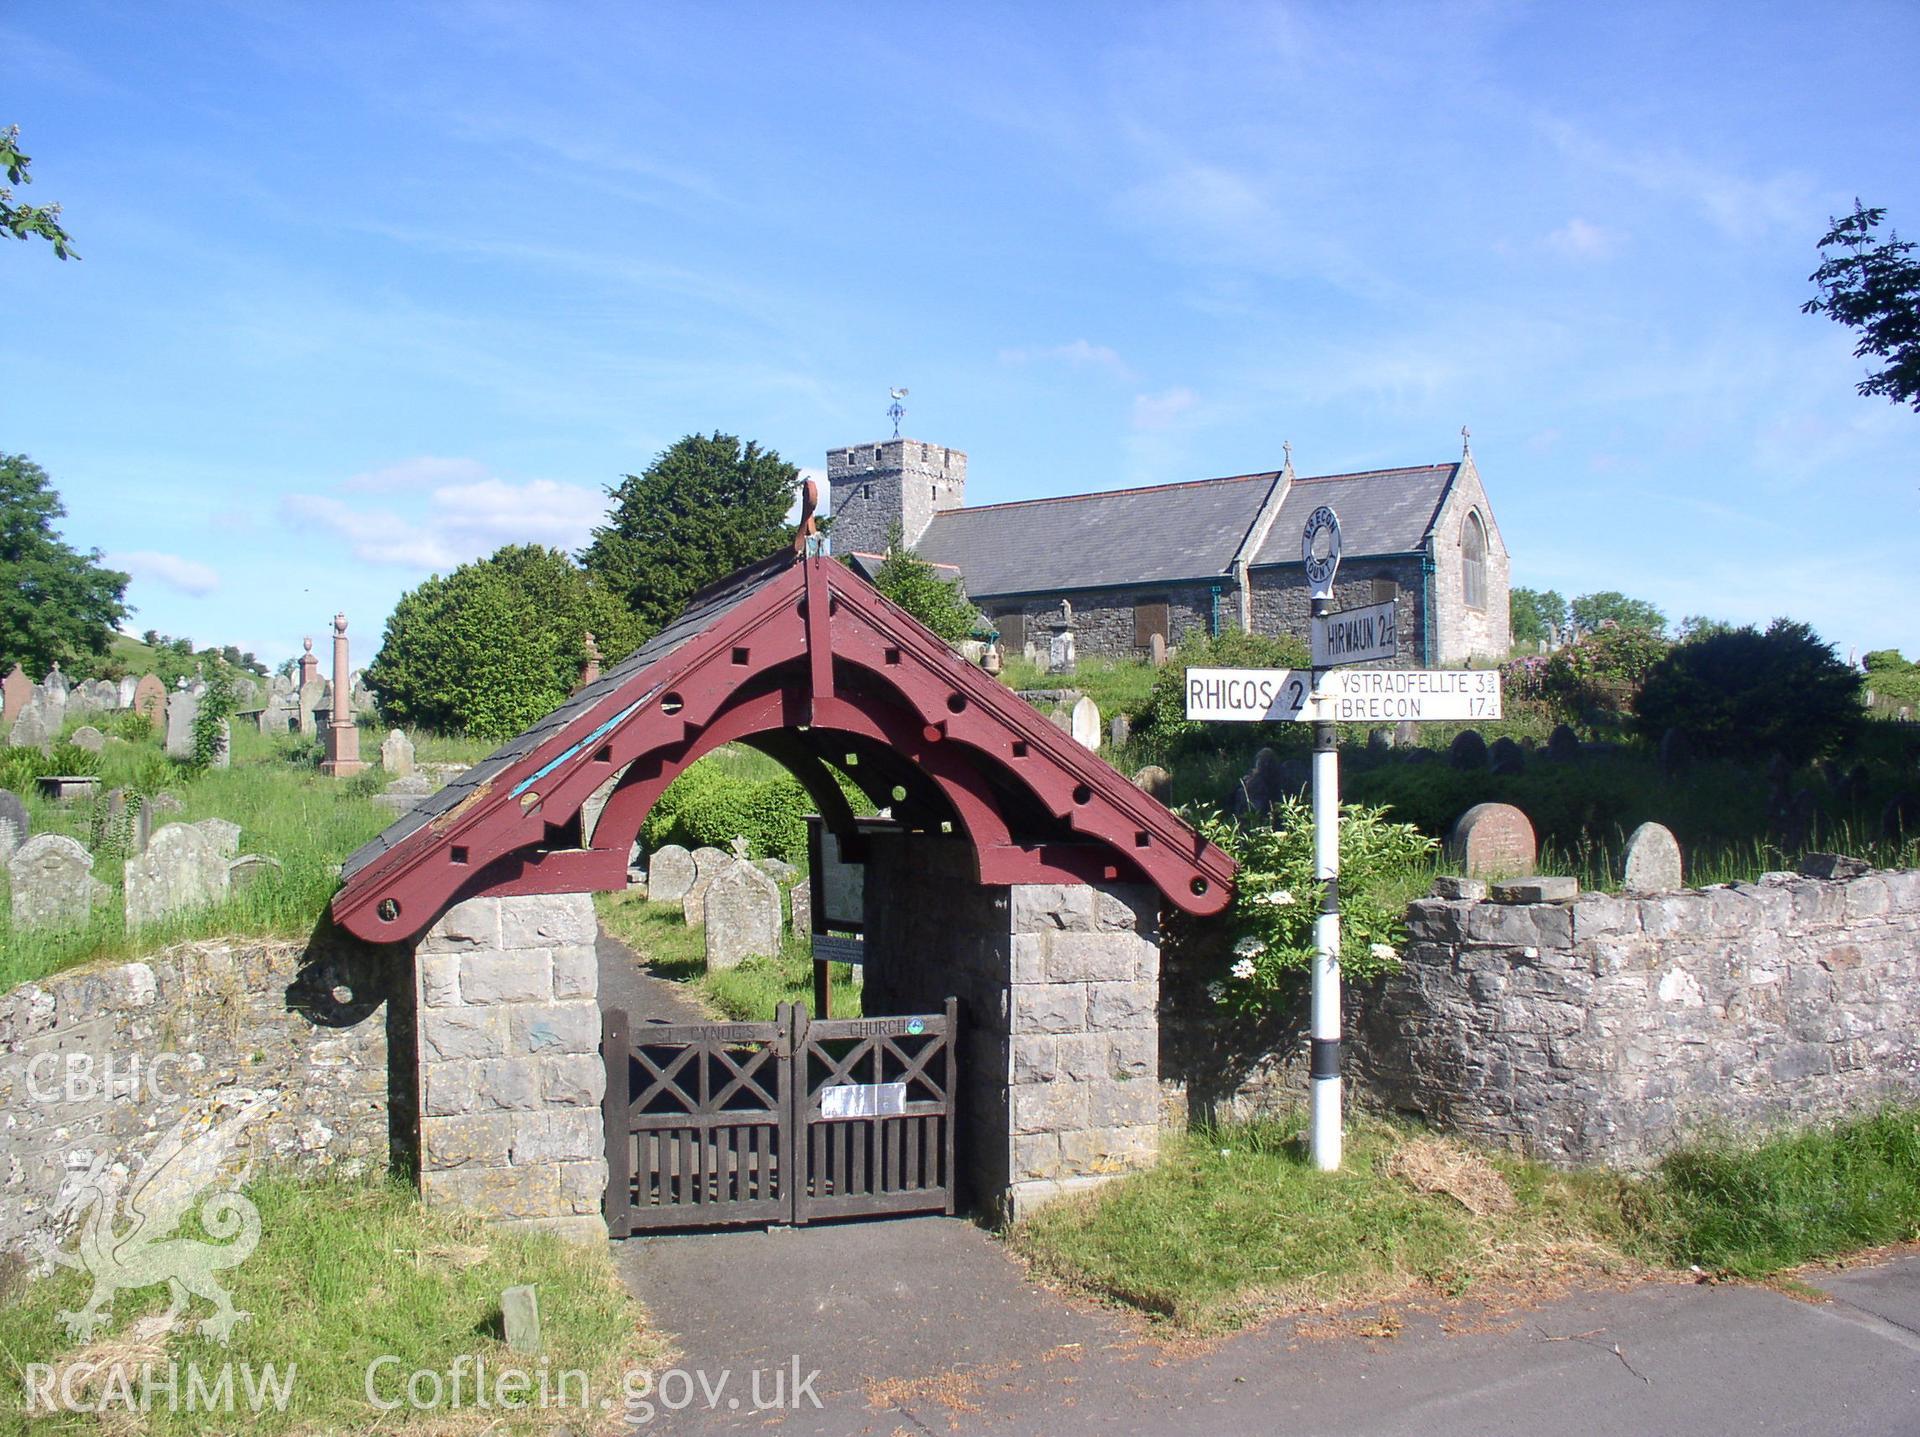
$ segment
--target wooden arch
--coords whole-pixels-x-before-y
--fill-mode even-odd
[[[646,814],[673,778],[723,742],[747,742],[778,758],[808,788],[830,826],[850,834],[853,817],[828,765],[844,768],[910,827],[953,832],[969,839],[981,883],[1147,882],[1187,913],[1217,913],[1232,898],[1233,860],[839,563],[783,554],[742,571],[698,595],[670,629],[349,858],[331,910],[342,927],[375,942],[411,939],[454,902],[473,896],[624,888],[628,854]],[[586,799],[624,769],[588,840],[580,837],[578,815]]]

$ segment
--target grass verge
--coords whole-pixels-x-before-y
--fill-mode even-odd
[[[599,894],[595,902],[603,928],[645,959],[654,975],[686,985],[692,995],[717,1015],[731,1021],[771,1021],[780,1002],[812,1004],[812,953],[806,941],[788,933],[777,958],[752,958],[735,968],[711,973],[706,969],[704,929],[686,924],[679,903],[649,903],[635,894]],[[830,966],[830,1004],[833,1017],[856,1017],[861,1015],[861,991],[851,965],[834,964]]]
[[[1559,1282],[1575,1274],[1629,1271],[1634,1265],[1615,1178],[1561,1173],[1511,1159],[1491,1159],[1385,1121],[1359,1119],[1349,1127],[1345,1164],[1337,1173],[1318,1173],[1305,1153],[1303,1120],[1286,1118],[1172,1135],[1157,1167],[1108,1185],[1089,1197],[1052,1204],[1008,1231],[1009,1240],[1041,1276],[1062,1286],[1131,1307],[1176,1328],[1198,1334],[1222,1332],[1261,1318],[1328,1305],[1371,1304],[1426,1293],[1455,1299],[1480,1289]]]
[[[370,1431],[444,1434],[547,1431],[561,1417],[576,1431],[605,1430],[618,1411],[624,1372],[661,1363],[667,1347],[620,1285],[604,1247],[487,1226],[477,1219],[425,1209],[407,1188],[387,1180],[266,1178],[247,1187],[262,1219],[259,1246],[243,1263],[219,1275],[239,1310],[251,1312],[224,1348],[190,1325],[212,1309],[194,1298],[183,1321],[162,1335],[146,1335],[138,1319],[166,1311],[166,1286],[121,1292],[108,1329],[86,1344],[70,1339],[57,1313],[83,1304],[89,1287],[84,1274],[63,1269],[45,1280],[20,1282],[0,1308],[0,1347],[10,1373],[0,1385],[0,1433],[119,1432],[166,1434]],[[496,1376],[510,1367],[538,1375],[581,1371],[592,1411],[473,1406],[472,1358]],[[101,1365],[82,1395],[87,1406],[108,1399],[101,1412],[28,1412],[22,1375],[28,1363],[80,1363]],[[497,1334],[502,1289],[523,1283],[537,1287],[544,1346],[538,1355],[513,1355]],[[405,1375],[424,1370],[446,1379],[458,1358],[468,1358],[465,1401],[420,1411],[405,1404]],[[109,1372],[118,1365],[138,1400],[144,1362],[163,1384],[170,1363],[178,1363],[178,1398],[130,1412],[110,1400]],[[211,1384],[227,1363],[233,1364],[234,1411],[186,1410],[189,1363]],[[253,1412],[246,1399],[245,1374],[262,1375],[270,1363],[286,1401]],[[368,1400],[369,1365],[388,1355],[400,1360],[375,1369],[372,1389],[382,1402],[402,1399],[400,1408],[386,1412]],[[613,1413],[597,1408],[602,1396],[614,1399]],[[570,1379],[570,1401],[583,1379]]]

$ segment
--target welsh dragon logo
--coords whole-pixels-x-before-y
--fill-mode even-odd
[[[72,1254],[43,1239],[43,1255],[59,1265],[88,1272],[94,1281],[90,1298],[83,1308],[58,1314],[71,1337],[84,1342],[110,1323],[115,1293],[167,1283],[172,1301],[161,1325],[170,1326],[186,1309],[191,1295],[213,1304],[214,1312],[197,1324],[199,1332],[226,1344],[234,1327],[252,1314],[237,1310],[215,1275],[243,1263],[257,1247],[261,1222],[255,1205],[238,1190],[250,1175],[251,1165],[219,1189],[201,1197],[227,1167],[245,1127],[269,1110],[276,1095],[268,1091],[226,1111],[184,1116],[158,1139],[134,1175],[114,1171],[105,1152],[94,1159],[64,1207],[79,1216],[78,1239]],[[214,1242],[176,1235],[180,1224],[197,1202],[200,1227]]]

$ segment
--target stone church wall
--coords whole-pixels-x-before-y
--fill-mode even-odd
[[[1396,585],[1399,666],[1421,666],[1424,662],[1424,576],[1420,557],[1393,559],[1359,559],[1343,562],[1337,573],[1333,603],[1335,611],[1371,605],[1383,599],[1375,585],[1383,581]],[[1310,644],[1310,595],[1301,565],[1254,568],[1250,574],[1254,632],[1269,635],[1288,634]]]
[[[1434,532],[1435,568],[1433,578],[1434,603],[1438,617],[1436,663],[1454,666],[1470,659],[1504,661],[1511,650],[1509,556],[1477,474],[1471,464],[1463,467]],[[1462,540],[1463,527],[1470,512],[1477,512],[1486,529],[1486,605],[1481,609],[1466,605]]]
[[[1025,616],[1027,637],[1043,642],[1047,631],[1040,622],[1059,613],[1063,596],[1073,604],[1076,655],[1127,660],[1145,656],[1145,646],[1136,647],[1136,604],[1165,601],[1168,605],[1168,641],[1170,645],[1210,634],[1215,606],[1212,583],[1204,584],[1145,586],[1129,589],[976,600],[991,619],[1005,629],[1004,615],[1017,613]],[[1219,580],[1219,626],[1235,626],[1237,610],[1231,579]]]

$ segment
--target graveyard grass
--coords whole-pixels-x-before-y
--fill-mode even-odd
[[[366,1401],[366,1365],[384,1355],[399,1357],[381,1375],[429,1370],[445,1376],[457,1357],[483,1358],[493,1373],[510,1366],[529,1371],[578,1369],[588,1374],[593,1398],[611,1394],[617,1411],[624,1371],[658,1366],[668,1355],[666,1342],[623,1289],[603,1244],[571,1244],[549,1234],[504,1230],[468,1216],[427,1209],[399,1182],[373,1178],[296,1179],[276,1176],[255,1180],[246,1190],[261,1212],[261,1240],[251,1258],[222,1275],[237,1309],[251,1312],[224,1348],[191,1327],[209,1308],[195,1298],[180,1326],[160,1339],[141,1340],[133,1320],[166,1309],[166,1286],[118,1293],[110,1326],[87,1345],[69,1339],[55,1313],[85,1303],[86,1275],[64,1269],[46,1280],[21,1282],[0,1307],[0,1345],[10,1377],[0,1385],[0,1433],[139,1431],[157,1434],[358,1431],[434,1434],[545,1432],[559,1415],[577,1432],[605,1430],[608,1413],[518,1413],[469,1405],[460,1410],[380,1412]],[[126,1364],[137,1397],[141,1362],[151,1362],[163,1381],[167,1362],[180,1363],[181,1408],[168,1412],[163,1396],[150,1413],[27,1415],[21,1375],[27,1362],[62,1364],[75,1360]],[[227,1362],[297,1372],[286,1409],[249,1412],[235,1372],[236,1411],[212,1414],[185,1411],[187,1363],[196,1363],[211,1382]],[[498,1306],[503,1288],[531,1284],[537,1289],[544,1342],[540,1355],[514,1355],[501,1340]],[[402,1383],[382,1381],[381,1399],[392,1401]]]
[[[813,1004],[811,948],[803,938],[787,933],[779,957],[750,959],[735,968],[713,972],[706,970],[704,928],[686,924],[680,903],[650,903],[637,894],[596,894],[596,906],[603,929],[633,949],[656,976],[686,985],[690,996],[718,1018],[733,1021],[771,1021],[780,1002]],[[861,1015],[861,991],[852,967],[835,963],[830,966],[830,1006],[835,1019]]]

